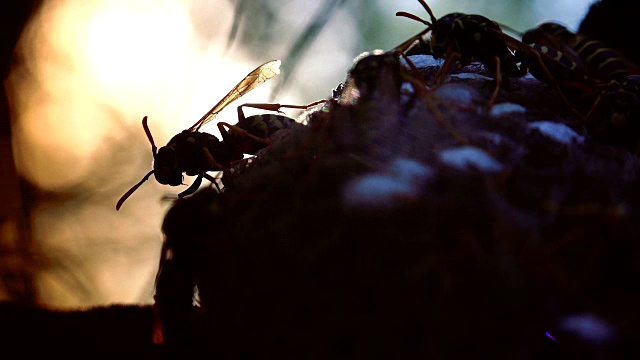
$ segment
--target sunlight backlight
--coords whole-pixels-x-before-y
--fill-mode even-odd
[[[188,63],[189,47],[193,35],[188,15],[180,4],[175,2],[165,2],[153,7],[120,4],[97,11],[87,25],[87,50],[88,62],[101,85],[121,89],[125,87],[153,87],[159,80],[176,73],[168,70],[180,68]]]
[[[152,302],[153,282],[162,243],[161,221],[171,202],[162,199],[166,196],[175,199],[188,185],[173,187],[161,185],[152,178],[136,191],[119,212],[115,210],[116,201],[152,167],[151,147],[141,125],[141,118],[148,116],[150,130],[157,145],[164,146],[175,135],[191,126],[254,68],[268,60],[282,59],[311,14],[291,13],[290,9],[307,9],[308,2],[298,0],[291,7],[264,3],[257,4],[256,9],[278,13],[271,36],[265,36],[261,44],[238,37],[229,51],[225,51],[234,16],[233,2],[225,0],[46,0],[23,33],[17,48],[16,64],[7,82],[12,114],[12,138],[17,170],[33,191],[29,205],[34,240],[44,257],[38,265],[35,281],[40,302],[53,307],[73,307],[119,302]],[[323,31],[300,65],[288,91],[277,96],[278,103],[304,105],[325,96],[342,80],[352,58],[356,30],[350,14],[344,10],[335,20],[334,31]],[[276,82],[271,80],[221,111],[217,120],[232,123],[238,121],[237,106],[243,103],[265,103]],[[203,126],[201,131],[220,136],[214,121]],[[251,22],[242,22],[242,32],[258,33]],[[247,117],[264,111],[246,108]],[[287,115],[294,117],[300,112],[286,110]],[[184,183],[190,184],[194,178],[185,175]]]

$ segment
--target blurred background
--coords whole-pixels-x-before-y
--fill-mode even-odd
[[[119,197],[151,170],[152,154],[141,124],[142,116],[149,116],[149,125],[157,146],[164,146],[172,136],[191,126],[249,72],[267,60],[282,59],[281,74],[222,111],[217,120],[234,123],[237,119],[236,106],[246,102],[274,102],[303,105],[330,96],[332,90],[344,80],[354,58],[364,51],[389,50],[423,29],[423,24],[395,16],[395,11],[408,11],[428,20],[428,15],[416,0],[146,0],[31,0],[5,10],[3,48],[5,64],[5,92],[1,109],[0,158],[0,300],[9,300],[60,308],[70,308],[118,303],[151,304],[162,239],[161,220],[171,203],[161,198],[174,197],[188,186],[174,187],[158,184],[153,177],[135,192],[117,212],[114,207]],[[547,20],[556,20],[575,30],[590,5],[590,0],[490,0],[444,1],[428,0],[437,18],[454,11],[481,14],[521,32]],[[201,130],[218,135],[217,127],[212,122]],[[286,111],[293,118],[300,113]],[[190,184],[193,178],[185,177],[185,183]]]

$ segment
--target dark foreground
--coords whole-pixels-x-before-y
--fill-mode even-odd
[[[153,314],[150,307],[118,306],[63,313],[5,305],[0,310],[2,346],[30,356],[67,355],[89,358],[157,358],[366,359],[463,359],[471,357],[501,359],[640,359],[640,327],[640,183],[640,159],[626,146],[634,133],[622,134],[623,143],[616,143],[619,133],[604,131],[601,138],[576,124],[571,112],[549,87],[530,77],[509,79],[491,110],[485,106],[495,83],[477,66],[456,70],[438,90],[425,92],[407,85],[408,75],[396,58],[388,54],[370,56],[357,64],[342,88],[322,109],[308,115],[307,124],[276,132],[271,145],[250,162],[239,162],[224,178],[224,193],[209,187],[174,203],[162,226],[173,258],[163,264],[156,299],[167,345],[152,345]],[[412,57],[427,79],[437,70],[428,56]],[[194,284],[198,289],[199,306],[193,306]],[[608,127],[605,117],[592,119]]]

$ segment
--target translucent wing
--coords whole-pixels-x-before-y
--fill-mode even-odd
[[[279,74],[280,70],[279,69],[281,62],[280,60],[272,60],[261,65],[250,73],[241,81],[221,100],[199,120],[193,126],[188,129],[191,131],[198,131],[202,126],[215,118],[219,112],[223,110],[228,105],[271,78]]]

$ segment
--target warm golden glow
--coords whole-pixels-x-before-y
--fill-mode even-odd
[[[133,88],[149,88],[169,77],[173,81],[177,81],[175,72],[166,71],[170,69],[178,69],[186,65],[190,54],[190,46],[193,36],[188,16],[183,6],[175,2],[160,2],[159,6],[151,7],[133,4],[128,6],[106,6],[88,20],[86,38],[86,52],[88,63],[98,82],[114,91]]]
[[[150,148],[139,121],[146,114],[158,145],[162,146],[173,135],[191,125],[247,73],[261,62],[237,57],[221,58],[222,48],[232,17],[232,11],[227,1],[209,2],[216,19],[207,19],[212,34],[206,42],[194,34],[190,2],[175,0],[152,1],[138,0],[119,1],[90,0],[85,1],[49,1],[24,34],[18,49],[24,60],[11,75],[8,83],[14,115],[13,142],[19,173],[40,189],[71,194],[79,200],[39,204],[34,209],[34,238],[42,247],[49,258],[38,270],[38,288],[44,303],[62,307],[115,302],[149,302],[161,243],[160,222],[168,204],[157,201],[168,188],[151,181],[132,198],[121,212],[115,212],[114,205],[119,196],[149,169],[151,160]]]
[[[143,116],[149,116],[149,125],[157,146],[163,146],[174,135],[191,126],[246,75],[260,64],[279,57],[249,58],[241,45],[226,53],[224,48],[233,18],[231,1],[161,0],[48,0],[23,34],[18,46],[19,62],[7,82],[13,116],[12,141],[18,171],[30,184],[53,195],[30,206],[33,221],[33,239],[42,249],[44,257],[38,265],[36,283],[41,302],[54,307],[71,307],[120,302],[151,302],[154,278],[162,239],[160,228],[163,215],[170,203],[160,201],[162,195],[181,193],[187,186],[173,188],[159,184],[151,177],[116,213],[115,205],[119,197],[151,169],[152,158],[149,144],[140,123]],[[327,96],[343,77],[350,63],[352,51],[339,47],[353,31],[353,25],[343,13],[339,31],[321,38],[301,67],[293,88]],[[236,106],[243,102],[267,103],[273,79],[222,111],[216,119],[233,123],[237,120]],[[278,44],[274,44],[272,54],[283,54],[298,32],[291,21],[301,27],[311,14],[297,13],[277,20],[290,38],[278,38]],[[321,97],[280,95],[276,101],[287,104],[307,104]],[[218,135],[216,125],[210,122],[200,130]],[[297,5],[307,9],[308,1]],[[261,112],[247,109],[247,115]],[[185,177],[188,185],[194,178]]]

